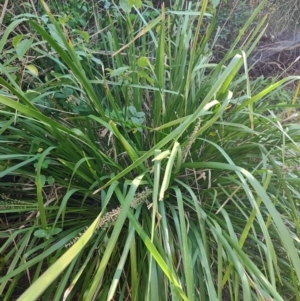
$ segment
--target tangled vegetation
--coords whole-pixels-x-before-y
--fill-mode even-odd
[[[178,0],[169,7],[138,0],[83,2],[73,0],[69,2],[70,15],[62,14],[64,3],[56,2],[33,6],[25,13],[12,16],[7,14],[0,43],[0,214],[0,295],[3,300],[31,301],[36,300],[173,300],[220,300],[300,300],[299,217],[299,159],[298,90],[285,96],[284,86],[300,80],[300,76],[290,76],[278,80],[250,79],[247,61],[262,35],[266,17],[261,18],[249,32],[249,27],[261,12],[266,1],[261,1],[238,31],[236,37],[222,55],[215,53],[221,34],[217,27],[218,0],[190,2]]]

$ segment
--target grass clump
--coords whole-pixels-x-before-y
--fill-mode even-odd
[[[89,43],[91,33],[74,31],[58,17],[54,17],[44,2],[47,17],[19,16],[6,30],[0,42],[0,49],[9,59],[0,64],[1,106],[0,175],[2,179],[0,209],[3,215],[1,237],[2,271],[4,275],[0,280],[0,292],[5,300],[16,298],[20,300],[161,300],[269,300],[300,299],[299,289],[300,271],[298,229],[298,194],[299,125],[282,123],[264,101],[266,96],[299,77],[290,77],[267,86],[252,95],[246,60],[260,37],[261,22],[244,43],[242,49],[234,48],[265,2],[257,8],[221,61],[213,62],[213,47],[219,36],[214,36],[216,7],[204,0],[187,6],[186,10],[179,9],[184,4],[178,0],[178,10],[141,8],[121,5],[107,12],[107,24],[95,34],[101,49],[90,48]],[[24,21],[36,37],[24,36],[15,38],[13,28]],[[42,62],[51,69],[40,76]],[[22,69],[10,69],[18,61],[22,62]],[[11,47],[3,47],[7,41],[13,42]]]

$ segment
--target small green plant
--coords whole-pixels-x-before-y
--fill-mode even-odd
[[[38,238],[45,238],[47,240],[51,238],[51,237],[56,235],[60,233],[63,230],[60,228],[52,228],[48,227],[45,229],[39,229],[34,232],[33,235]]]
[[[144,123],[145,119],[145,113],[143,112],[137,112],[136,108],[133,106],[129,106],[128,108],[124,108],[123,110],[114,111],[108,112],[110,111],[106,111],[106,115],[110,117],[113,121],[114,119],[118,125],[125,125],[125,128],[132,132],[136,132],[137,130],[141,132],[142,132],[143,128],[141,127]]]

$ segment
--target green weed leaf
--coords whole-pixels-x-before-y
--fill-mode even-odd
[[[210,0],[210,1],[212,4],[215,9],[219,4],[220,2],[220,0]]]
[[[53,177],[51,176],[50,175],[47,179],[47,181],[49,185],[53,185],[55,181]]]
[[[31,73],[36,76],[38,76],[38,70],[34,65],[30,64],[31,65],[26,65],[26,67],[25,68],[31,72],[29,73]]]
[[[37,230],[33,233],[35,237],[41,238],[45,238],[48,234],[48,231],[43,229],[38,229],[40,230]]]
[[[124,66],[119,68],[118,68],[114,70],[111,70],[110,73],[110,77],[114,77],[119,76],[125,73],[129,68],[128,66]]]
[[[127,0],[129,4],[129,5],[133,6],[134,4],[136,8],[139,9],[141,8],[142,4],[142,0]]]
[[[23,39],[24,35],[20,34],[22,35],[19,35],[15,36],[12,40],[12,44],[15,49],[17,46],[21,41]]]
[[[154,85],[155,82],[153,78],[151,78],[147,72],[143,70],[139,70],[141,71],[138,71],[138,75],[142,78],[144,78],[151,84],[149,85]]]
[[[128,110],[133,116],[135,116],[137,112],[135,107],[134,106],[130,106],[129,105]]]
[[[138,118],[141,118],[145,117],[145,113],[143,112],[136,112],[134,116]]]
[[[49,232],[50,234],[54,236],[55,235],[59,234],[62,230],[61,228],[52,228]]]
[[[137,62],[137,63],[139,67],[144,68],[148,66],[149,66],[149,62],[147,57],[140,57]]]
[[[90,39],[90,36],[88,32],[86,31],[74,30],[74,32],[78,34],[83,38],[86,43],[88,43]]]
[[[19,59],[20,60],[22,61],[24,56],[31,46],[33,41],[32,37],[31,39],[25,39],[18,43],[15,48],[17,54]]]
[[[119,4],[122,10],[126,13],[130,13],[132,6],[131,4],[130,6],[129,0],[120,0]]]

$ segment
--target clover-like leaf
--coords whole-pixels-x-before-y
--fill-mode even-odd
[[[43,229],[38,229],[40,230],[36,230],[34,233],[34,236],[40,238],[44,238],[48,235],[48,231]]]
[[[133,116],[140,118],[142,118],[146,115],[145,114],[144,112],[135,112],[137,113]]]
[[[49,232],[50,234],[54,236],[55,235],[59,234],[62,230],[61,228],[52,228]]]
[[[30,64],[31,65],[26,65],[25,69],[26,68],[28,71],[29,69],[29,72],[36,76],[38,76],[38,70],[34,65]]]
[[[53,185],[55,180],[54,179],[52,176],[49,176],[47,179],[47,181],[49,185]]]
[[[137,63],[139,67],[144,68],[148,66],[149,64],[148,58],[146,57],[140,57],[137,62]]]
[[[135,107],[134,106],[129,106],[128,109],[128,111],[132,114],[130,115],[135,116],[137,112]]]

